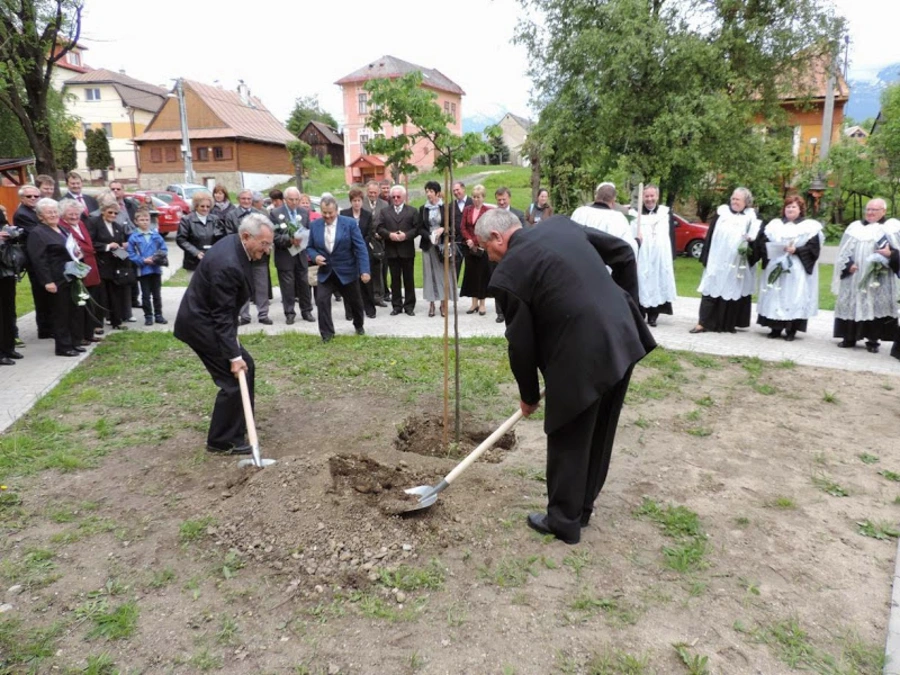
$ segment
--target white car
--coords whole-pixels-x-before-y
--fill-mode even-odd
[[[178,194],[185,202],[190,203],[193,194],[198,191],[208,191],[208,189],[205,185],[185,183],[186,184],[171,184],[166,186],[165,190],[171,192]]]

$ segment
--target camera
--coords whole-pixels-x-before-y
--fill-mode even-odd
[[[12,225],[7,225],[2,228],[3,232],[7,234],[9,240],[13,240],[17,239],[24,233],[23,229]]]

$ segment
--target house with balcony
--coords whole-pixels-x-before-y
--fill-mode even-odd
[[[244,189],[264,190],[293,177],[294,170],[287,147],[288,143],[297,140],[258,98],[251,95],[249,87],[241,81],[236,91],[184,79],[183,86],[190,149],[196,181],[211,187],[216,183],[222,183],[231,191]],[[164,103],[142,133],[136,137],[141,168],[140,185],[146,189],[164,189],[167,184],[184,183],[184,162],[182,152],[182,134],[178,99],[170,96]]]
[[[368,122],[370,108],[369,95],[365,88],[367,82],[374,79],[395,79],[416,71],[421,72],[423,76],[422,87],[435,93],[437,104],[455,120],[447,125],[452,133],[462,136],[462,96],[466,95],[461,87],[438,70],[422,67],[389,55],[385,55],[341,78],[336,83],[342,90],[344,117],[344,128],[345,176],[348,184],[362,183],[367,180],[387,177],[383,159],[369,154],[366,148],[368,141],[379,135],[390,138],[399,133],[412,133],[411,128],[395,129],[388,125],[378,129],[372,129]],[[431,169],[434,164],[434,147],[426,140],[420,140],[415,144],[410,162],[421,170]]]
[[[142,168],[134,139],[141,134],[167,99],[168,91],[164,88],[132,78],[123,71],[116,72],[104,69],[87,70],[65,80],[63,87],[67,112],[80,119],[80,125],[76,134],[76,146],[79,170],[87,177],[87,155],[84,140],[85,132],[90,129],[102,129],[108,138],[113,164],[109,167],[108,176],[110,180],[115,179],[137,182]],[[68,52],[66,58],[74,53]]]

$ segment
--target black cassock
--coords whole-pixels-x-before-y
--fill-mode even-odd
[[[254,381],[255,369],[253,359],[238,342],[238,318],[241,307],[250,298],[250,261],[238,235],[234,234],[221,239],[206,252],[191,280],[180,305],[174,326],[174,336],[189,345],[197,354],[220,389],[217,396],[208,433],[207,445],[224,450],[245,444],[246,426],[238,381],[231,372],[231,360],[241,356],[248,366],[247,379],[251,403],[254,399]]]
[[[553,216],[531,230],[521,230],[512,235],[506,255],[494,271],[489,287],[506,319],[510,364],[524,403],[537,404],[540,392],[538,370],[543,374],[546,387],[545,431],[548,435],[547,479],[549,500],[547,525],[567,539],[578,541],[581,526],[587,524],[607,474],[617,424],[633,366],[657,345],[639,313],[636,260],[630,245],[616,237],[578,225],[566,216]]]

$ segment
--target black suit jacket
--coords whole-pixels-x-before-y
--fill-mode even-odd
[[[292,246],[292,241],[288,232],[289,214],[287,204],[270,211],[269,216],[274,225],[274,259],[276,269],[285,271],[294,270],[295,259],[288,249]],[[309,229],[310,225],[309,211],[300,207],[297,212],[301,223],[304,228]]]
[[[86,212],[90,213],[99,209],[99,205],[97,199],[89,195],[82,193],[82,197],[84,204],[86,208]],[[72,192],[67,192],[63,198],[73,199],[77,201],[77,196],[71,193]]]
[[[27,249],[32,277],[32,282],[42,287],[50,283],[60,284],[65,283],[64,270],[65,266],[71,259],[65,245],[69,232],[61,227],[61,234],[57,234],[48,226],[42,225],[32,230],[27,241]]]
[[[216,243],[205,255],[193,276],[181,302],[174,325],[174,336],[199,352],[228,360],[242,356],[238,339],[238,320],[240,309],[251,296],[250,275],[250,261],[238,235],[230,235]]]
[[[373,224],[373,218],[372,213],[363,208],[360,213],[360,217],[358,224],[364,240],[367,244],[374,233]],[[353,218],[353,212],[351,207],[340,211],[340,215]]]
[[[382,238],[385,248],[385,255],[386,259],[397,258],[415,258],[414,238],[418,233],[418,215],[416,210],[406,203],[399,214],[391,207],[381,209],[375,216],[375,230]],[[404,241],[397,242],[390,239],[390,234],[396,232],[403,232],[407,235]]]
[[[109,244],[114,242],[124,247],[129,239],[120,223],[113,223],[113,236],[109,231],[101,216],[96,216],[89,219],[87,225],[88,232],[94,245],[98,269],[101,279],[114,279],[116,269],[120,263],[107,248]]]
[[[41,225],[35,210],[21,203],[13,215],[12,221],[13,225],[22,229],[23,233],[19,242],[20,246],[27,252],[27,239],[31,232]]]
[[[576,417],[620,380],[632,366],[657,345],[642,319],[637,304],[637,269],[633,252],[628,243],[607,234],[584,228],[565,216],[553,216],[534,229],[516,231],[510,239],[508,251],[493,273],[489,287],[506,319],[510,365],[519,387],[521,399],[530,404],[538,403],[540,391],[538,371],[543,374],[546,386],[545,431],[551,433]],[[607,264],[614,270],[613,278],[607,271]]]

